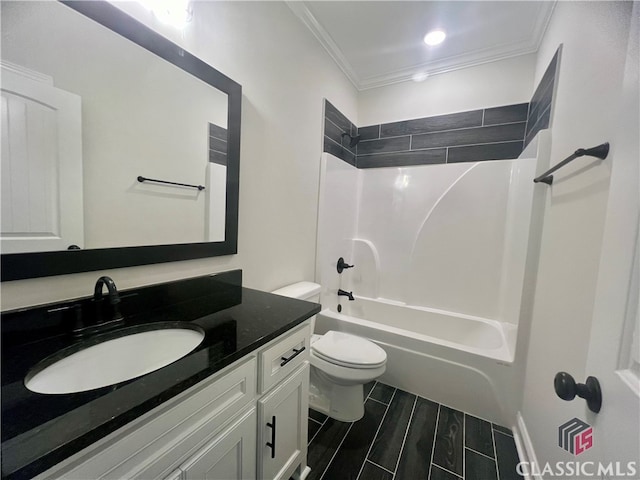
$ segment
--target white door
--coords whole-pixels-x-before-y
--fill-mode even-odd
[[[0,240],[2,253],[17,253],[43,251],[65,250],[73,245],[84,248],[81,118],[81,98],[77,95],[55,88],[47,77],[3,62],[1,73],[1,136],[2,151],[1,226]]]
[[[590,413],[587,421],[593,428],[593,446],[590,458],[604,465],[603,478],[640,478],[640,354],[638,309],[640,277],[640,242],[638,237],[640,218],[640,149],[638,143],[640,98],[639,93],[640,78],[638,73],[640,8],[637,2],[634,7],[625,74],[623,102],[618,120],[618,134],[612,139],[611,161],[611,182],[594,310],[594,314],[586,373],[599,379],[602,392],[602,407],[598,414]],[[635,467],[629,467],[627,462],[635,462]]]

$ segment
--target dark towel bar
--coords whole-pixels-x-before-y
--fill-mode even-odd
[[[161,180],[143,177],[144,176],[138,176],[137,179],[140,183],[141,182],[149,181],[158,183],[174,185],[187,187],[196,188],[200,191],[205,190],[205,186],[180,183]]]
[[[569,163],[575,159],[584,156],[590,156],[604,159],[607,157],[609,150],[609,143],[607,142],[589,149],[578,149],[570,156],[533,180],[535,184],[541,182],[550,185],[553,183],[553,177],[552,173]]]

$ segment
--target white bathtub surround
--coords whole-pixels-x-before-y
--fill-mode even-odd
[[[365,273],[356,268],[344,279],[353,282],[345,288],[359,294],[362,280],[366,291],[371,291],[371,281],[379,284],[374,296],[418,306],[440,309],[517,324],[517,308],[502,307],[500,299],[518,297],[519,291],[513,288],[520,282],[525,252],[520,248],[510,248],[510,238],[528,230],[526,196],[530,197],[531,188],[527,182],[523,200],[515,198],[524,184],[519,179],[533,175],[534,161],[530,160],[494,161],[395,168],[366,169],[360,172],[362,193],[358,200],[357,240],[353,246],[354,258],[367,255],[377,259],[376,271],[372,272],[373,265],[364,263]],[[508,217],[518,217],[522,223],[508,223]]]
[[[318,319],[316,331],[339,330],[370,338],[384,348],[389,359],[382,381],[501,424],[515,424],[515,393],[511,392],[515,373],[513,366],[521,307],[532,209],[533,179],[537,166],[534,147],[534,155],[524,159],[358,170],[327,154],[323,157],[317,261],[317,277],[323,286],[321,301],[325,309]],[[340,256],[356,267],[338,275],[334,264]],[[353,292],[356,300],[352,302],[336,296],[338,287]],[[339,302],[343,309],[340,315],[336,309]]]
[[[336,309],[337,303],[337,290],[343,287],[341,281],[345,275],[338,275],[336,267],[339,258],[344,257],[347,263],[352,264],[351,255],[351,241],[356,231],[358,197],[359,193],[359,172],[356,168],[337,158],[325,153],[321,162],[317,241],[316,256],[316,281],[322,286],[321,301],[324,307]],[[357,269],[349,269],[350,273]]]

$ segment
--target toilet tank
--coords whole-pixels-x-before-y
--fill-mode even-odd
[[[320,303],[320,296],[321,286],[316,283],[306,281],[302,281],[283,287],[272,292],[271,293],[287,297],[310,301],[316,303]]]

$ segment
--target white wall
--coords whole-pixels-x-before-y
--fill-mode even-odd
[[[406,82],[358,92],[358,126],[363,126],[485,108],[504,105],[529,102],[533,91],[533,80],[536,62],[536,54],[528,54],[487,64],[466,68],[432,76],[421,82]]]
[[[517,362],[526,362],[522,392],[522,417],[539,463],[576,460],[557,446],[558,426],[574,417],[585,418],[585,401],[565,402],[556,397],[553,388],[553,378],[557,371],[567,371],[582,383],[590,373],[585,371],[609,182],[610,164],[616,160],[614,150],[605,161],[585,159],[572,163],[556,174],[552,188],[540,184],[535,187],[546,189],[546,210],[543,227],[540,259],[532,317],[529,348],[517,351]],[[620,98],[631,11],[631,2],[558,2],[538,55],[535,78],[538,82],[559,44],[563,45],[551,133],[551,163],[555,164],[580,147],[591,147],[611,139],[616,131],[622,131],[636,139],[638,132],[616,120],[616,112]],[[594,440],[598,442],[598,432],[594,431]]]
[[[300,280],[314,279],[319,164],[322,147],[322,119],[323,97],[327,98],[353,121],[357,121],[356,91],[314,38],[282,2],[196,2],[193,21],[183,35],[160,25],[142,12],[140,16],[146,23],[238,82],[243,88],[238,255],[37,279],[2,283],[2,310],[91,294],[91,286],[100,274],[109,274],[121,289],[242,267],[246,286],[269,290]]]

